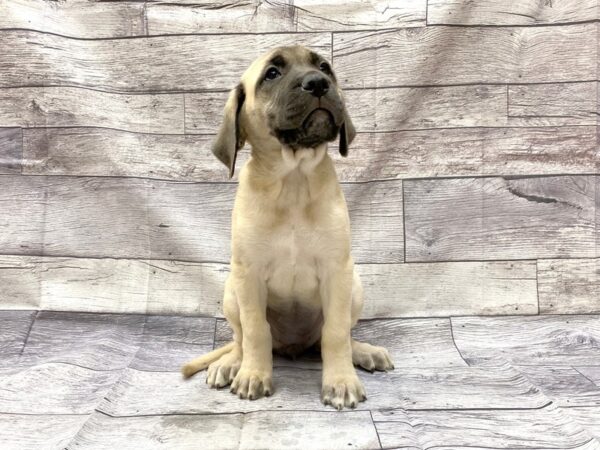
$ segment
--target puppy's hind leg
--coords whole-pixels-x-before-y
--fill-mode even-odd
[[[367,343],[357,341],[352,338],[352,361],[355,366],[359,366],[369,371],[373,372],[374,370],[385,371],[394,369],[394,365],[388,352],[384,347],[375,346]]]
[[[239,315],[239,309],[236,296],[231,283],[228,278],[225,288],[225,292],[223,306],[224,314],[233,331],[234,340],[230,351],[222,356],[217,360],[210,364],[207,375],[206,382],[211,388],[221,388],[231,384],[240,369],[242,360],[242,348],[241,344],[242,338],[242,333]]]
[[[224,346],[216,349],[209,353],[194,359],[188,362],[182,367],[181,371],[184,377],[184,378],[188,378],[198,372],[206,369],[209,365],[215,361],[220,359],[222,356],[227,354],[234,348],[235,344],[234,342],[230,342]]]
[[[351,343],[352,351],[352,361],[355,366],[359,366],[371,372],[375,370],[384,371],[395,369],[393,363],[387,349],[352,339]],[[355,271],[354,276],[352,294],[352,326],[356,325],[361,313],[363,305],[363,289],[358,275]]]
[[[228,385],[236,374],[239,369],[242,357],[241,348],[241,327],[239,323],[239,311],[234,292],[228,279],[225,285],[225,291],[223,304],[224,314],[234,331],[234,341],[231,342],[207,354],[193,360],[185,364],[182,368],[182,373],[186,379],[198,372],[208,368],[207,383],[212,387],[222,387]]]

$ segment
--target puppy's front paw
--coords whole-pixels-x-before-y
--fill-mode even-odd
[[[354,369],[344,374],[332,375],[330,376],[324,375],[321,397],[322,402],[326,405],[331,405],[340,411],[345,407],[355,408],[359,402],[366,400],[366,394],[363,386]]]
[[[235,377],[231,385],[230,391],[242,398],[246,398],[251,400],[259,398],[263,396],[270,396],[273,390],[272,383],[272,375],[271,371],[263,371],[244,368],[243,365]]]

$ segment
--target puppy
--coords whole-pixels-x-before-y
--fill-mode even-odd
[[[234,333],[233,342],[189,362],[181,368],[185,378],[208,367],[207,384],[218,388],[231,385],[230,391],[242,398],[255,399],[272,393],[272,351],[293,356],[319,343],[323,364],[321,399],[336,408],[354,407],[367,397],[353,365],[370,370],[388,370],[394,367],[386,349],[351,339],[351,329],[357,322],[363,306],[363,290],[350,253],[350,231],[348,210],[326,145],[339,135],[339,152],[345,157],[355,132],[331,66],[323,57],[301,46],[277,48],[254,61],[231,92],[225,107],[223,121],[212,150],[216,157],[228,167],[230,178],[234,173],[236,155],[246,141],[252,146],[251,157],[241,171],[233,212],[231,272],[225,285],[223,306],[225,315]]]

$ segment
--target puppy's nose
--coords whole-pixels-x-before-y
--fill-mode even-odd
[[[303,77],[301,86],[303,90],[309,92],[314,96],[318,98],[323,96],[328,91],[329,87],[329,82],[323,75],[319,73],[314,72],[308,74]]]

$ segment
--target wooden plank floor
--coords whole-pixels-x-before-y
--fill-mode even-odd
[[[0,311],[0,439],[3,449],[194,449],[198,448],[223,449],[319,449],[439,448],[600,449],[600,315],[558,316],[457,317],[450,319],[386,319],[362,321],[356,328],[354,337],[389,347],[397,368],[388,374],[359,371],[369,398],[354,410],[338,412],[319,403],[320,363],[315,354],[293,361],[276,357],[274,375],[276,390],[271,398],[243,402],[225,390],[211,390],[204,382],[204,373],[184,382],[177,370],[183,361],[211,349],[228,338],[229,331],[224,321],[210,317],[197,317],[33,311]]]

